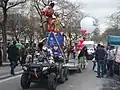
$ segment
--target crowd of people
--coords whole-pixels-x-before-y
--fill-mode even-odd
[[[95,54],[94,53],[95,57],[93,60],[93,69],[94,71],[96,67],[97,68],[96,72],[97,70],[97,76],[98,78],[103,77],[105,76],[103,75],[106,75],[112,77],[113,77],[114,72],[112,71],[114,71],[113,67],[115,58],[114,46],[109,46],[106,48],[102,45],[98,44],[97,49],[96,47]]]
[[[107,74],[107,75],[112,77],[113,75],[113,67],[115,56],[114,49],[113,51],[114,47],[113,46],[109,46],[106,48],[102,45],[98,44],[96,48],[95,49],[94,57],[92,61],[93,61],[93,65],[92,69],[96,71],[97,71],[97,76],[98,78],[103,77],[104,77],[105,74]],[[21,47],[17,47],[16,44],[18,42],[14,41],[13,40],[13,44],[8,46],[8,51],[7,49],[8,56],[9,62],[10,60],[11,74],[14,75],[15,75],[14,70],[15,68],[18,64],[18,62],[22,65],[26,63],[27,56],[30,55],[31,55],[31,62],[33,62],[35,54],[35,53],[38,49],[39,53],[39,56],[43,55],[41,56],[46,57],[44,51],[43,53],[43,48],[44,44],[43,43],[39,43],[38,46],[38,47],[35,45],[30,46],[28,45],[22,45]],[[86,63],[87,59],[86,58],[88,54],[87,49],[88,48],[84,46],[80,52],[79,53],[77,57],[79,62],[81,61],[81,57],[85,62],[82,63]],[[76,56],[76,51],[75,47],[72,47],[71,50],[72,55],[73,53],[73,57],[75,60]],[[50,55],[46,55],[48,56],[52,56],[53,58],[53,54],[50,50],[49,53],[50,51]]]
[[[23,43],[22,45],[18,47],[17,44],[17,42],[15,41],[13,41],[13,44],[9,45],[8,48],[7,52],[8,54],[8,58],[10,62],[11,72],[12,75],[15,75],[14,71],[15,67],[18,65],[18,61],[21,65],[25,64],[27,56],[30,55],[31,55],[31,62],[33,62],[35,52],[36,46],[24,45]]]
[[[105,76],[103,75],[106,75],[110,77],[113,77],[114,73],[114,67],[113,69],[115,59],[115,55],[114,46],[111,46],[109,45],[106,47],[100,44],[99,43],[95,49],[94,57],[92,61],[93,63],[92,69],[96,72],[97,72],[97,76],[96,77],[100,78]],[[80,62],[85,65],[86,62],[88,61],[87,58],[88,55],[87,48],[85,45],[80,51],[79,53],[78,51],[78,55],[75,54],[77,54],[75,48],[76,47],[72,47],[71,51],[73,52],[71,52],[74,59],[76,58],[76,55],[79,63]]]
[[[58,55],[56,55],[60,57],[61,56],[60,51],[57,51],[60,49],[55,48],[57,49],[53,48],[55,49],[50,49],[52,48],[48,46],[43,42],[41,42],[37,45],[31,44],[33,45],[26,45],[22,44],[22,45],[18,47],[17,44],[17,42],[15,41],[13,41],[13,44],[9,45],[8,48],[7,52],[8,54],[8,58],[10,62],[11,72],[9,72],[13,75],[15,75],[14,69],[15,69],[19,62],[21,65],[21,66],[27,63],[31,63],[29,62],[33,63],[35,57],[36,57],[38,61],[42,61],[39,59],[44,59],[48,58],[46,59],[50,59],[52,60],[57,52]],[[56,47],[58,46],[57,44]],[[28,59],[31,58],[30,60]]]

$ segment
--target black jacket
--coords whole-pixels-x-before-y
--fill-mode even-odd
[[[100,47],[98,47],[95,53],[95,60],[97,61],[101,60],[105,60],[106,52],[104,48]]]
[[[17,60],[17,59],[19,55],[19,49],[15,46],[17,45],[10,45],[12,46],[8,47],[8,58],[10,61],[14,61]]]
[[[87,49],[82,49],[78,56],[78,59],[80,59],[80,57],[86,56],[86,58],[88,54]]]

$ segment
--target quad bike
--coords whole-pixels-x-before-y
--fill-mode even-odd
[[[24,89],[28,89],[30,86],[31,82],[38,82],[38,83],[42,82],[47,83],[48,89],[51,90],[56,90],[57,82],[57,76],[56,71],[57,73],[56,65],[53,63],[49,63],[45,61],[46,62],[42,61],[38,61],[40,62],[32,63],[31,63],[23,65],[23,69],[24,71],[21,77],[21,87]],[[46,60],[46,58],[43,58],[43,60]]]
[[[35,63],[31,63],[23,65],[23,69],[24,71],[21,78],[21,85],[23,89],[28,89],[30,86],[31,82],[39,82],[39,84],[42,80],[42,84],[44,80],[44,83],[47,83],[47,86],[49,90],[56,90],[57,82],[58,80],[61,84],[62,83],[66,82],[64,81],[68,79],[67,76],[67,69],[66,67],[62,67],[64,66],[60,63],[55,63],[57,62],[53,63],[49,63],[48,59],[46,58],[42,58],[44,59],[39,59],[41,60]]]

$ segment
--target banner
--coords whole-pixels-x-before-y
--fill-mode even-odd
[[[52,48],[53,51],[57,51],[58,53],[60,53],[60,51],[61,51],[61,54],[63,52],[64,49],[63,47],[64,47],[64,34],[63,33],[57,32],[55,34],[54,32],[48,32],[48,33],[46,33],[46,40],[47,40],[47,44]],[[55,48],[56,48],[56,49]],[[55,49],[55,50],[54,50]],[[61,50],[62,50],[62,51]],[[60,54],[59,55],[60,55]]]

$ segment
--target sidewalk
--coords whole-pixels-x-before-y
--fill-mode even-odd
[[[3,79],[13,76],[10,74],[10,66],[6,66],[4,67],[0,67],[0,80]],[[22,69],[20,65],[18,65],[15,69],[15,74],[17,75],[22,73]],[[7,64],[6,63],[6,65],[7,65]]]
[[[0,80],[3,79],[13,76],[10,74],[10,63],[8,62],[3,62],[3,66],[0,67]],[[22,73],[23,72],[21,67],[20,64],[15,68],[15,75],[18,75]],[[38,60],[36,59],[35,57],[34,61]]]
[[[3,62],[3,65],[0,67],[8,66],[11,64],[8,62]]]
[[[3,64],[1,67],[8,66],[10,65],[10,63],[8,59],[5,63],[4,61]],[[34,61],[38,60],[36,59],[38,58],[34,58]]]

